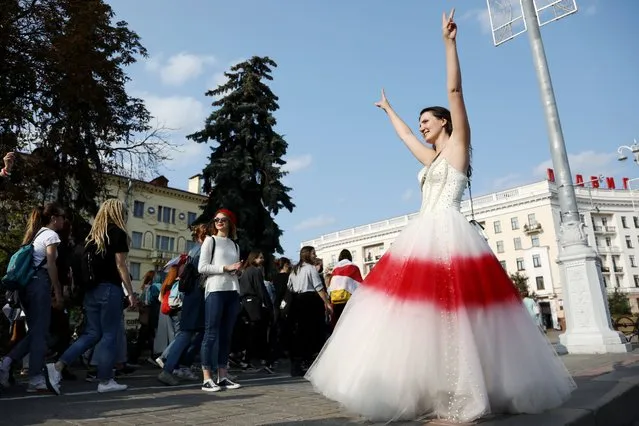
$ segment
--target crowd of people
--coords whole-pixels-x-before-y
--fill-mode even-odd
[[[265,255],[258,249],[251,250],[244,262],[237,242],[237,218],[228,208],[217,211],[210,221],[192,227],[194,248],[167,263],[162,271],[149,271],[143,278],[139,295],[134,291],[127,263],[130,240],[126,228],[127,208],[119,199],[108,199],[102,204],[86,234],[73,228],[64,208],[53,202],[34,209],[27,223],[22,245],[33,247],[29,260],[33,273],[25,284],[8,292],[7,316],[12,323],[13,338],[10,351],[0,359],[0,386],[9,387],[15,370],[27,364],[28,392],[52,392],[60,395],[64,380],[74,380],[73,366],[80,360],[88,367],[87,380],[97,382],[97,392],[121,391],[128,388],[115,378],[132,373],[144,356],[161,369],[157,380],[171,387],[183,380],[199,380],[201,370],[202,390],[208,392],[239,388],[240,384],[229,373],[230,366],[241,370],[261,369],[272,374],[282,358],[290,358],[290,375],[303,376],[329,335],[335,322],[334,312],[339,312],[361,280],[358,268],[352,264],[350,251],[343,250],[331,288],[331,274],[323,275],[323,266],[312,247],[301,248],[299,261],[294,267],[288,258],[278,258],[273,265],[265,265]],[[126,309],[139,311],[140,327],[132,340],[127,338],[124,315]],[[73,340],[69,311],[75,305],[80,305],[82,314]],[[10,170],[12,157],[7,155],[5,168]],[[356,280],[340,275],[345,268]]]

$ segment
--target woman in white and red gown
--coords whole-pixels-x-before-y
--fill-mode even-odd
[[[419,216],[410,223],[352,296],[334,332],[306,376],[317,391],[340,403],[347,409],[373,420],[388,421],[432,416],[454,423],[469,422],[492,413],[537,413],[560,405],[569,398],[576,385],[551,345],[531,321],[513,284],[484,239],[460,212],[460,202],[470,177],[470,130],[461,88],[461,77],[456,45],[457,26],[453,19],[454,9],[450,16],[443,15],[443,32],[446,55],[448,97],[450,108],[434,107],[424,109],[419,116],[420,131],[432,148],[422,144],[391,107],[384,94],[376,105],[386,112],[399,136],[413,154],[424,166],[418,176],[423,198]]]

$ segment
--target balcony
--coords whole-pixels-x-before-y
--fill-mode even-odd
[[[529,224],[525,224],[523,228],[524,233],[527,235],[531,235],[540,233],[543,231],[542,227],[540,223],[536,222],[536,223]]]
[[[623,267],[619,267],[615,266],[613,269],[614,272],[617,273],[623,273]]]
[[[616,234],[616,227],[612,226],[594,226],[594,231],[595,233],[604,234]]]
[[[597,246],[597,251],[601,253],[621,253],[621,251],[620,247],[616,246]]]

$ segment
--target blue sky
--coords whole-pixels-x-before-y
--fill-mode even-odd
[[[160,123],[170,128],[173,141],[184,146],[162,170],[172,186],[185,189],[188,177],[201,171],[206,162],[210,148],[187,141],[183,136],[201,127],[212,106],[204,91],[218,85],[229,65],[254,55],[268,55],[279,64],[270,87],[280,97],[277,129],[289,143],[288,161],[291,173],[286,179],[298,208],[275,218],[285,232],[282,243],[287,255],[296,257],[300,242],[333,231],[416,211],[419,207],[419,191],[416,175],[420,166],[395,135],[385,115],[373,106],[383,86],[395,110],[415,129],[418,111],[424,106],[446,104],[444,54],[441,39],[441,12],[455,6],[464,88],[473,134],[474,195],[478,195],[542,179],[550,160],[546,127],[526,33],[497,48],[493,45],[484,1],[416,0],[389,1],[209,0],[110,0],[119,20],[126,20],[140,36],[151,57],[129,68],[131,94],[143,97]],[[614,176],[619,186],[622,177],[639,177],[639,165],[616,162],[616,148],[639,138],[639,30],[634,19],[639,15],[639,2],[615,0],[578,0],[580,12],[542,28],[573,174]]]

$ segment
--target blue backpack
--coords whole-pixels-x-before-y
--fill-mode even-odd
[[[7,290],[12,291],[18,290],[24,288],[32,279],[35,273],[46,261],[46,255],[41,264],[36,267],[33,266],[33,251],[34,253],[33,241],[45,230],[40,230],[29,243],[22,246],[14,253],[10,259],[5,276],[2,278],[1,283]]]

